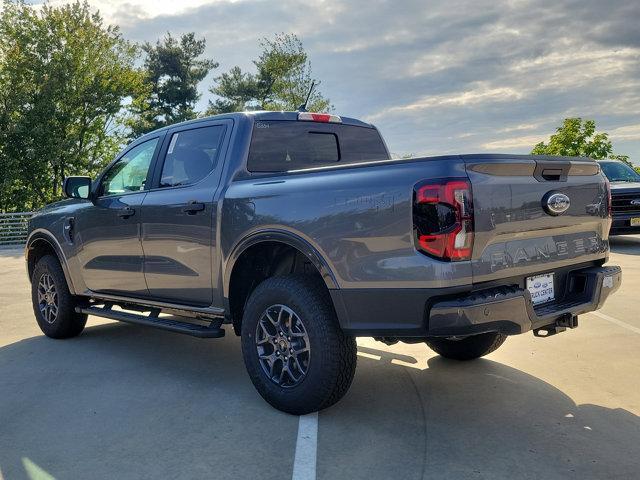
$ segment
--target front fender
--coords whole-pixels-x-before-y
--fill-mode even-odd
[[[45,242],[54,251],[61,265],[67,284],[71,294],[76,295],[77,293],[69,271],[68,265],[62,249],[56,238],[49,232],[43,229],[36,229],[29,234],[25,248],[25,258],[27,270],[27,274],[29,275],[29,281],[31,281],[30,277],[31,273],[29,266],[30,255],[32,255],[37,247],[39,242]]]

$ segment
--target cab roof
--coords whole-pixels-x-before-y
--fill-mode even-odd
[[[255,120],[272,121],[298,121],[298,115],[303,112],[293,111],[245,111],[241,112],[237,112],[221,114],[203,117],[166,126],[147,133],[139,138],[141,139],[147,136],[161,132],[175,127],[189,125],[211,120],[222,119]],[[353,118],[340,116],[341,124],[346,125],[370,128],[374,128],[374,125]]]

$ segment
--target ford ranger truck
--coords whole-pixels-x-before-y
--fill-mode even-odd
[[[607,265],[611,195],[598,164],[590,159],[490,154],[441,156],[393,160],[374,125],[337,115],[302,112],[246,112],[221,115],[178,124],[148,133],[125,148],[96,179],[69,176],[64,183],[65,200],[43,208],[32,219],[25,253],[35,316],[45,336],[64,339],[81,334],[89,314],[203,338],[220,338],[227,324],[241,337],[242,355],[251,381],[265,400],[282,411],[301,415],[329,407],[347,393],[356,369],[356,336],[371,336],[385,343],[422,342],[445,358],[470,361],[498,349],[508,336],[529,332],[546,337],[577,326],[578,315],[598,309],[621,284],[621,269]]]

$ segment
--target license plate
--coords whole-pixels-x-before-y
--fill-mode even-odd
[[[526,278],[526,286],[531,295],[532,301],[534,305],[545,303],[555,299],[554,290],[554,275],[553,273],[531,276]]]
[[[634,217],[630,219],[630,226],[640,226],[640,217]]]

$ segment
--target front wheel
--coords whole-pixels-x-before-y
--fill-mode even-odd
[[[507,336],[496,332],[490,332],[459,339],[453,339],[434,337],[426,339],[425,343],[434,351],[445,358],[457,360],[472,360],[487,355],[496,350],[505,342]]]
[[[32,276],[32,301],[34,313],[39,327],[46,336],[58,339],[69,338],[79,335],[84,329],[87,319],[87,315],[75,312],[76,298],[69,291],[63,271],[58,259],[51,255],[45,255],[36,263]]]
[[[329,407],[341,399],[350,387],[356,368],[356,344],[354,338],[345,335],[340,328],[327,291],[322,281],[302,274],[270,278],[261,283],[254,291],[247,302],[242,322],[241,339],[244,362],[249,375],[255,387],[263,398],[274,407],[285,412],[298,415],[306,414]]]

